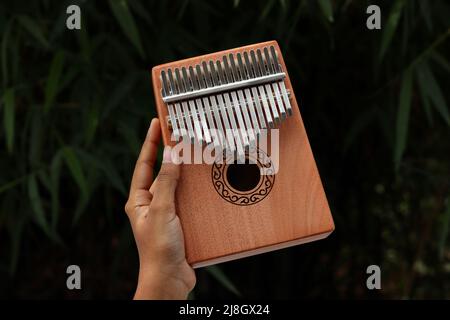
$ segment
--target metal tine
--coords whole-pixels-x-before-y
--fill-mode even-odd
[[[231,101],[228,93],[218,94],[221,104],[225,109],[228,115],[230,123],[230,128],[227,134],[227,139],[230,139],[230,136],[233,136],[236,142],[236,150],[240,158],[244,155],[244,151],[242,147],[241,137],[240,137],[233,110]],[[228,83],[226,74],[222,68],[221,63],[218,59],[216,62],[216,70],[219,77],[219,84],[223,84]],[[232,134],[230,135],[230,130]]]
[[[292,108],[285,85],[284,81],[279,81],[278,83],[281,89],[281,93],[288,115],[291,116],[292,114]],[[270,46],[270,50],[275,69],[278,73],[282,72],[281,66],[278,60],[277,54],[274,46]]]
[[[215,146],[219,146],[219,144],[216,140],[214,133],[216,129],[216,125],[213,118],[211,111],[211,108],[208,97],[202,97],[201,100],[202,100],[207,119],[208,123],[209,133]],[[200,88],[201,89],[206,88],[206,83],[205,76],[201,69],[201,65],[196,65],[195,68],[196,73]]]
[[[239,128],[237,128],[241,134],[242,140],[245,150],[249,150],[249,142],[244,121],[242,115],[241,109],[235,91],[230,92],[225,94],[225,101],[228,107],[234,110],[238,123]],[[225,80],[229,83],[234,82],[235,80],[229,66],[228,60],[226,54],[222,58],[224,69]],[[230,95],[233,102],[232,104],[229,99],[228,95]],[[228,102],[227,100],[228,97]]]
[[[191,117],[193,121],[194,126],[194,130],[195,130],[198,142],[201,146],[203,143],[203,137],[202,130],[200,125],[200,121],[198,120],[197,111],[195,104],[193,100],[188,100],[188,102],[190,109],[191,113]],[[182,80],[187,92],[193,91],[193,87],[186,68],[182,66]]]
[[[256,87],[251,87],[250,89],[253,95],[254,101],[255,101],[256,109],[260,124],[261,128],[262,129],[266,128],[266,123],[259,99],[259,96]],[[253,65],[249,59],[247,50],[243,53],[244,57],[245,64],[244,66],[247,72],[248,77],[251,78],[255,78],[256,76],[255,74]]]
[[[276,82],[272,82],[272,87],[275,93],[276,101],[278,105],[279,111],[283,120],[286,119],[286,113],[280,93],[278,85]],[[266,62],[268,66],[269,72],[271,74],[277,73],[274,67],[274,63],[271,58],[267,47],[263,47],[265,48],[263,49]]]
[[[244,90],[245,96],[250,113],[253,124],[253,127],[257,136],[259,136],[260,132],[260,130],[257,117],[255,113],[255,110],[251,94],[249,89],[245,88]],[[243,65],[242,57],[241,53],[237,53],[238,68],[238,72],[240,73],[242,81],[243,80],[249,79],[248,71],[244,64]]]
[[[247,135],[249,140],[249,146],[252,150],[255,146],[256,140],[255,138],[253,126],[250,120],[249,114],[247,108],[247,104],[245,100],[243,90],[237,90],[238,102],[240,106],[241,111],[244,117],[245,126]],[[242,76],[237,68],[234,57],[233,53],[229,53],[229,59],[231,68],[231,72],[233,76],[234,81],[239,81],[243,80]]]
[[[212,120],[213,115],[218,129],[213,132],[213,139],[215,148],[223,148],[225,145],[222,140],[221,133],[223,132],[223,128],[222,124],[218,110],[216,100],[216,96],[211,96],[210,98],[211,104],[210,108],[214,112],[209,112]],[[202,63],[202,73],[205,80],[206,87],[210,87],[214,86],[212,72],[209,71],[207,63],[204,60]],[[204,96],[203,101],[208,100],[208,98]]]
[[[162,96],[165,97],[168,95],[172,94],[170,93],[167,81],[166,71],[164,70],[162,70],[161,73],[162,91]]]
[[[184,121],[183,112],[180,106],[180,103],[176,102],[175,104],[175,108],[180,129],[180,135],[184,138],[182,139],[187,139],[187,132]],[[168,69],[169,87],[169,92],[172,94],[177,94],[180,92],[177,84],[175,83],[173,75],[172,69]]]
[[[227,141],[230,152],[234,153],[236,150],[234,139],[234,135],[230,132],[232,128],[229,122],[234,120],[234,118],[230,118],[230,121],[229,121],[227,114],[227,109],[225,105],[224,100],[223,94],[218,94],[214,96],[217,100],[218,104],[218,109],[220,112],[220,116],[225,127],[225,129],[220,131],[222,140],[223,138],[225,143]],[[220,64],[216,67],[213,61],[209,61],[211,71],[212,79],[212,85],[216,86],[220,85],[223,81],[221,76],[221,72],[219,70]],[[240,139],[236,142],[240,144]]]
[[[173,130],[173,134],[176,141],[178,142],[179,140],[179,133],[178,126],[174,112],[174,108],[173,104],[169,103],[168,106],[168,110],[169,116]],[[162,96],[164,97],[170,94],[169,87],[167,81],[166,71],[162,69],[161,73],[162,91]]]
[[[274,102],[273,95],[274,95],[269,84],[265,84],[264,86],[266,90],[269,102],[273,115],[274,121],[278,124],[280,121],[275,101]],[[261,70],[262,75],[269,74],[269,72],[266,64],[262,56],[261,50],[257,48],[257,56],[259,61],[259,65]]]
[[[211,143],[211,139],[210,134],[206,120],[202,102],[201,99],[197,98],[195,100],[195,104],[198,110],[201,124],[203,130],[203,134],[205,141],[207,144]],[[189,65],[189,75],[193,88],[193,90],[199,90],[199,84],[197,76],[194,71],[193,67]]]
[[[223,102],[221,106],[219,97],[216,95],[213,97],[211,97],[211,105],[216,123],[218,123],[218,132],[216,132],[217,138],[219,145],[222,149],[226,147],[226,141],[224,137],[224,127],[225,123],[221,115],[222,111],[221,110],[223,107]],[[209,61],[209,64],[204,62],[204,70],[206,74],[208,87],[213,87],[217,86],[217,77],[213,61]]]
[[[277,57],[276,51],[274,46],[270,46],[270,52],[272,59],[272,60],[274,64],[274,68],[275,72],[280,73],[282,72],[282,70]]]
[[[268,125],[268,126],[272,128],[275,126],[274,125],[269,107],[267,100],[267,97],[265,93],[264,89],[265,88],[261,85],[258,86],[259,95],[261,99],[263,106],[264,111]],[[256,58],[255,53],[252,49],[250,53],[251,60],[254,68],[255,74],[256,78],[257,77],[261,76],[261,71],[258,62]]]
[[[195,143],[195,139],[194,130],[192,124],[192,118],[190,117],[188,105],[186,101],[182,101],[181,103],[184,115],[184,119],[187,125],[188,133],[189,138],[191,143]],[[182,93],[186,92],[186,89],[184,84],[182,80],[181,79],[180,71],[177,67],[175,70],[175,83],[178,88],[179,88],[179,92]]]

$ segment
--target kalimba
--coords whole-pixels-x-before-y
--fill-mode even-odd
[[[152,71],[152,78],[158,115],[160,120],[164,144],[174,146],[179,145],[211,149],[215,160],[211,163],[183,163],[176,193],[176,207],[184,232],[187,260],[194,267],[200,267],[300,244],[324,238],[334,230],[334,224],[292,87],[280,49],[276,41],[270,41],[155,66]],[[261,148],[260,139],[267,136],[265,148]]]

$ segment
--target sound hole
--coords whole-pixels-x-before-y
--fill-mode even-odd
[[[244,192],[249,191],[257,187],[260,181],[260,170],[257,164],[252,163],[248,163],[248,159],[245,164],[239,164],[236,162],[232,164],[228,165],[226,176],[228,182],[231,187],[238,191]]]

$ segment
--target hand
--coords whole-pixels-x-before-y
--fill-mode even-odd
[[[154,165],[156,160],[158,146],[161,136],[160,124],[158,119],[153,119],[152,121],[135,167],[131,184],[129,198],[125,206],[125,210],[130,220],[138,250],[140,263],[139,278],[137,288],[134,299],[186,299],[188,294],[194,287],[196,280],[194,270],[187,262],[185,256],[184,240],[180,220],[176,214],[175,201],[175,192],[180,172],[180,166],[172,163],[170,154],[171,148],[167,146],[164,150],[163,163],[157,178],[153,180]]]

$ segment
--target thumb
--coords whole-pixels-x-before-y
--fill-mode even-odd
[[[162,205],[165,207],[170,206],[174,206],[175,202],[175,192],[178,182],[180,174],[180,165],[175,162],[173,158],[172,148],[170,146],[166,146],[164,150],[163,157],[163,162],[161,168],[157,177],[153,185],[152,184],[153,198],[152,203]]]

